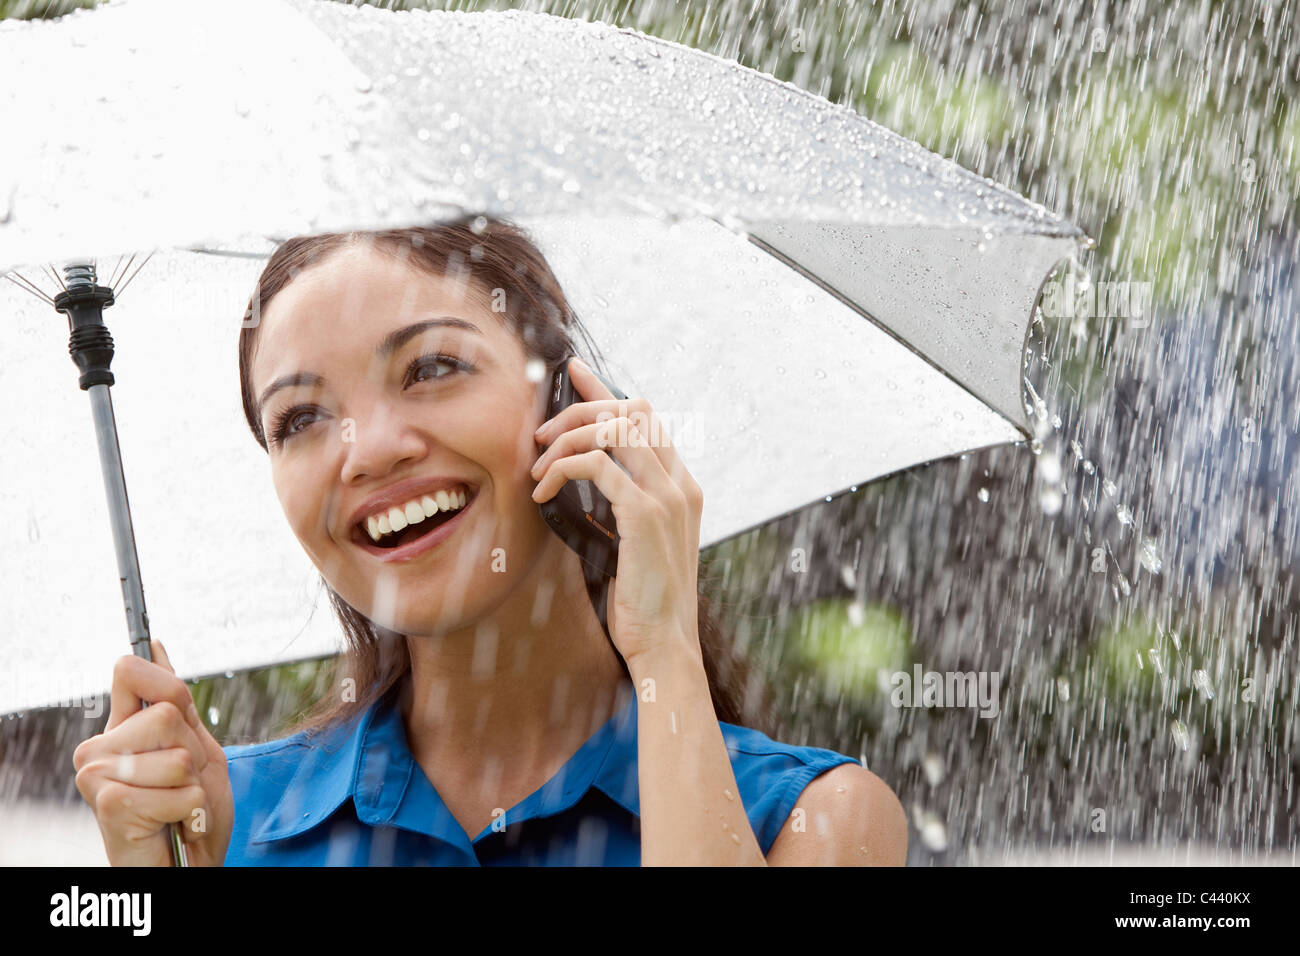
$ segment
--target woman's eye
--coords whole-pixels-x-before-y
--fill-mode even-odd
[[[280,444],[288,438],[300,433],[306,427],[315,421],[314,417],[303,423],[303,428],[295,427],[302,422],[303,416],[316,416],[316,411],[296,407],[288,410],[277,416],[272,430],[272,434],[275,444]]]
[[[301,422],[304,415],[315,415],[311,412],[302,412],[293,416],[289,421],[287,430],[289,434],[293,434],[300,430],[294,426]]]
[[[434,380],[448,377],[457,372],[467,369],[467,365],[454,357],[446,355],[426,355],[416,359],[408,368],[408,378],[411,382]],[[435,369],[439,366],[444,366],[450,369],[449,373],[438,375],[422,375],[427,370]]]

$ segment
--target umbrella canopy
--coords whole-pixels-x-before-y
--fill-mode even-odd
[[[312,569],[278,509],[265,457],[246,430],[239,401],[235,346],[244,306],[274,241],[293,234],[422,224],[466,209],[507,217],[531,230],[624,391],[650,398],[705,493],[702,547],[839,491],[927,460],[1027,436],[1020,363],[1034,303],[1045,277],[1082,239],[1076,227],[845,109],[720,58],[608,25],[523,13],[396,12],[309,0],[282,3],[128,1],[46,22],[0,22],[0,118],[15,134],[0,174],[0,268],[40,279],[34,264],[97,256],[103,283],[120,254],[158,249],[104,318],[118,343],[113,393],[151,624],[185,677],[337,651],[341,639]],[[17,285],[0,282],[1,395],[9,408],[11,463],[0,491],[5,587],[0,607],[14,634],[0,646],[0,713],[103,691],[126,640],[91,423],[66,352],[66,319]],[[45,65],[41,85],[23,88],[36,63]]]

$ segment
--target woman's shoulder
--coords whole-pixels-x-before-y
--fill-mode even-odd
[[[719,721],[741,796],[763,852],[767,853],[809,783],[823,773],[843,764],[865,765],[859,759],[827,748],[791,743],[775,739],[756,729]]]

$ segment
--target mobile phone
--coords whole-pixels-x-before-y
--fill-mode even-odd
[[[588,479],[571,479],[549,500],[538,505],[546,524],[579,556],[590,571],[607,580],[616,575],[619,537],[611,503]],[[574,357],[571,352],[552,375],[547,418],[552,418],[570,405],[583,400],[573,387],[568,371],[569,361]],[[606,385],[616,398],[627,399],[628,395],[593,369],[598,378]],[[607,448],[605,454],[614,455]]]

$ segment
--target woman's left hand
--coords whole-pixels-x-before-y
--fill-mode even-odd
[[[616,574],[606,613],[612,640],[630,667],[638,656],[661,649],[666,641],[683,641],[699,656],[697,577],[702,491],[685,467],[648,402],[644,398],[617,399],[580,359],[570,360],[570,376],[577,393],[586,401],[574,403],[537,429],[536,441],[548,446],[530,472],[539,482],[531,497],[540,504],[557,494],[569,479],[590,479],[611,504],[620,538]],[[626,473],[605,453],[608,447]]]

